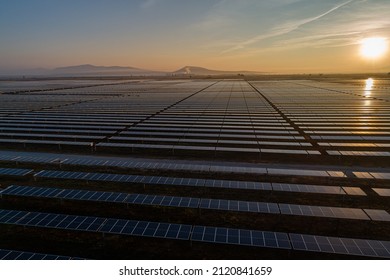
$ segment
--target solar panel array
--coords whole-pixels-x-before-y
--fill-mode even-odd
[[[375,80],[371,86],[363,80],[333,80],[329,79],[307,80],[178,79],[99,80],[5,81],[0,88],[5,93],[0,95],[0,203],[15,210],[0,210],[0,223],[11,226],[6,228],[23,227],[25,235],[36,232],[45,243],[35,246],[37,252],[45,249],[48,228],[59,234],[75,234],[75,244],[84,242],[81,232],[98,233],[97,238],[110,234],[123,238],[136,237],[135,250],[124,254],[133,258],[136,252],[152,253],[164,257],[167,252],[178,259],[190,243],[196,250],[186,250],[187,255],[198,252],[198,257],[207,257],[208,250],[215,250],[215,257],[236,257],[238,252],[220,244],[253,247],[257,258],[271,255],[278,259],[286,250],[293,259],[298,251],[337,254],[368,257],[389,258],[389,245],[390,209],[388,205],[390,173],[388,166],[390,142],[389,86],[386,80]],[[0,250],[0,255],[7,259],[58,258],[37,254]],[[165,252],[166,238],[181,249]],[[87,216],[83,207],[66,208],[83,204],[87,201],[93,216]],[[93,259],[93,251],[115,250],[101,247],[84,253]],[[153,237],[162,248],[147,246]],[[56,247],[55,239],[48,238],[48,246]],[[149,211],[156,213],[152,221],[142,221],[150,218]],[[63,255],[65,251],[58,247],[58,255]],[[49,213],[34,212],[37,208]]]
[[[300,155],[319,155],[320,153],[293,127],[245,81],[228,82],[198,81],[184,82],[172,81],[152,84],[145,88],[145,84],[137,83],[127,83],[104,85],[92,87],[51,91],[40,90],[32,94],[3,95],[1,100],[7,110],[0,120],[0,142],[9,145],[21,144],[33,147],[38,145],[59,146],[55,141],[62,141],[61,145],[70,146],[72,141],[79,142],[78,146],[86,150],[91,146],[102,151],[114,148],[126,153],[136,150],[187,151],[212,151],[217,154],[222,153],[246,153],[258,156],[263,154]]]
[[[319,155],[318,151],[314,150],[308,142],[268,104],[264,100],[254,89],[245,82],[235,81],[234,83],[228,82],[221,82],[213,84],[187,99],[183,100],[137,125],[133,126],[110,138],[108,143],[98,143],[96,148],[116,148],[125,151],[140,149],[157,149],[169,151],[203,151],[214,152],[215,154],[227,152],[236,153],[245,153],[258,156],[269,153],[284,154]]]
[[[348,84],[307,81],[263,82],[253,82],[252,84],[273,104],[311,140],[315,147],[318,147],[329,155],[334,156],[379,157],[389,157],[390,125],[389,105],[384,101],[388,101],[387,94],[388,90],[375,87],[367,80],[364,87]]]
[[[141,122],[171,105],[205,87],[209,86],[213,82],[202,82],[188,83],[172,81],[168,83],[164,82],[156,83],[151,86],[136,82],[130,83],[126,82],[103,85],[51,91],[37,90],[33,93],[26,94],[0,95],[0,112],[4,112],[0,117],[0,143],[10,146],[19,144],[25,147],[34,147],[38,145],[42,147],[54,146],[63,147],[72,147],[77,146],[82,147],[86,152],[91,147],[107,138]],[[177,84],[181,85],[177,91]],[[162,98],[161,92],[165,93]]]
[[[12,145],[20,142],[26,145],[44,144],[55,145],[52,141],[63,141],[63,145],[69,145],[73,141],[84,143],[85,148],[91,145],[101,148],[114,147],[126,153],[131,148],[171,150],[179,150],[225,152],[259,154],[313,155],[387,157],[390,138],[388,108],[386,101],[386,90],[373,87],[363,90],[361,86],[309,81],[257,81],[249,83],[245,81],[172,81],[143,83],[139,81],[103,84],[95,86],[89,85],[61,90],[47,91],[43,85],[41,89],[31,87],[32,93],[15,94],[11,95],[3,94],[0,99],[3,113],[0,120],[0,142]]]

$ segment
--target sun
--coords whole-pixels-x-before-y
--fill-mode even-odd
[[[387,42],[386,38],[378,37],[370,37],[372,38],[367,38],[362,40],[360,44],[361,44],[361,46],[360,51],[362,56],[366,58],[375,59],[380,57],[384,55],[387,50]]]

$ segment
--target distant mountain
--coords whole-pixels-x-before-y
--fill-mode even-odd
[[[179,75],[226,75],[251,74],[260,74],[260,72],[242,71],[231,71],[215,70],[211,70],[206,68],[195,66],[186,66],[176,71],[172,72],[172,74]]]
[[[121,76],[134,75],[138,76],[146,75],[150,76],[151,75],[157,75],[166,74],[163,72],[161,72],[141,69],[133,67],[109,66],[97,66],[89,64],[82,65],[64,67],[60,67],[50,71],[48,74],[58,76]]]
[[[165,72],[156,71],[141,69],[133,67],[109,66],[97,66],[89,64],[83,64],[85,65],[80,65],[64,67],[54,68],[56,69],[34,68],[30,69],[10,70],[5,70],[0,69],[0,75],[5,76],[34,76],[63,77],[82,77],[105,76],[155,76],[167,75],[167,73]]]

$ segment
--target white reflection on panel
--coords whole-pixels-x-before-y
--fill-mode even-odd
[[[365,85],[364,96],[367,97],[371,95],[371,92],[374,85],[374,80],[371,78],[367,78],[369,79],[365,80]]]

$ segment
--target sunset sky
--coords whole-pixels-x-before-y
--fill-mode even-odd
[[[48,68],[82,64],[130,66],[146,69],[172,71],[187,65],[192,65],[221,70],[250,70],[281,73],[324,72],[390,72],[390,48],[380,57],[373,59],[361,56],[360,43],[364,38],[379,37],[390,43],[390,0],[274,0],[270,1],[250,0],[114,0],[0,0],[0,71],[41,67]]]

